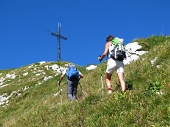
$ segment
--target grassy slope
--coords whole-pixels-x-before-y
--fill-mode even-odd
[[[130,64],[130,65],[125,66],[126,81],[134,86],[132,91],[128,91],[123,95],[118,89],[111,95],[106,95],[106,89],[103,97],[101,93],[101,84],[100,75],[101,73],[104,82],[105,75],[106,61],[101,64],[94,70],[86,72],[85,67],[78,67],[85,76],[80,82],[81,85],[86,93],[86,97],[85,98],[79,85],[78,94],[79,101],[69,103],[66,94],[66,90],[65,79],[61,84],[62,90],[62,105],[60,105],[60,95],[54,97],[54,94],[59,90],[57,86],[57,81],[60,75],[54,77],[56,72],[44,69],[44,65],[39,65],[35,66],[40,70],[45,70],[47,76],[51,75],[53,78],[35,87],[36,84],[43,79],[45,75],[36,76],[33,72],[35,67],[28,68],[27,66],[16,69],[4,71],[0,71],[2,77],[3,76],[8,73],[15,73],[19,76],[14,80],[8,81],[10,85],[0,89],[0,95],[5,92],[9,94],[13,91],[20,90],[21,96],[13,95],[13,99],[10,100],[9,106],[4,107],[0,107],[0,126],[8,127],[39,126],[48,126],[52,127],[61,126],[88,126],[92,127],[93,126],[98,127],[103,126],[107,127],[114,126],[170,126],[170,102],[169,98],[170,82],[169,83],[170,75],[170,37],[158,36],[152,36],[146,39],[142,38],[134,41],[136,41],[143,46],[143,49],[149,50],[149,53],[141,56],[139,60]],[[115,72],[112,79],[112,83],[115,89],[118,82]],[[156,56],[158,58],[152,67],[150,60],[155,59]],[[159,90],[160,87],[163,95],[156,95],[155,92]],[[22,76],[23,72],[31,72],[26,76]],[[22,92],[22,90],[25,86],[30,88]],[[157,68],[157,64],[162,67]],[[50,65],[54,63],[46,63]],[[64,62],[59,64],[65,64]]]

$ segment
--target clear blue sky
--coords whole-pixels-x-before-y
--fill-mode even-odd
[[[61,61],[69,61],[82,66],[85,66],[89,64],[100,64],[96,57],[103,53],[106,37],[111,34],[124,39],[126,44],[137,38],[145,38],[154,35],[163,35],[167,36],[170,32],[170,0],[1,0],[0,3],[0,70],[5,69],[16,68],[37,62],[44,61],[57,61],[57,38],[51,35],[47,30],[57,33],[58,29],[58,23],[61,23],[61,35],[67,37],[68,40],[61,40]]]

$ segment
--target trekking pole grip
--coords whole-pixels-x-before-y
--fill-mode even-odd
[[[98,60],[100,61],[101,64],[102,59]],[[101,55],[97,56],[101,58]]]

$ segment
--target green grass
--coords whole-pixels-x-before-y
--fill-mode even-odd
[[[38,63],[33,64],[33,66],[29,67],[30,65],[19,68],[7,70],[0,70],[0,78],[6,76],[6,74],[15,74],[17,78],[4,81],[10,85],[0,88],[0,96],[4,93],[10,95],[13,91],[17,91],[9,98],[9,105],[0,105],[0,126],[5,127],[134,127],[139,126],[144,127],[148,127],[152,126],[157,127],[170,127],[170,81],[169,83],[170,75],[170,36],[152,36],[147,38],[141,38],[133,40],[142,45],[144,49],[149,51],[146,55],[141,56],[139,60],[133,62],[129,65],[125,65],[125,71],[126,81],[133,86],[131,90],[127,90],[126,93],[122,93],[117,87],[118,81],[116,73],[113,74],[111,81],[115,92],[111,95],[106,95],[106,86],[104,90],[104,97],[101,93],[101,74],[103,79],[104,84],[105,86],[105,78],[106,60],[94,70],[86,71],[86,66],[82,67],[78,66],[78,69],[84,74],[84,78],[79,81],[83,89],[86,93],[86,97],[82,92],[80,85],[79,84],[77,96],[80,99],[71,103],[68,100],[66,93],[66,78],[61,82],[62,94],[62,105],[60,105],[60,95],[55,96],[53,95],[59,91],[57,82],[61,74],[58,73],[52,70],[48,70],[44,67],[47,65],[49,66],[55,64],[63,66],[69,62],[49,62],[41,65]],[[48,76],[53,77],[45,82],[43,78]],[[151,64],[151,60],[157,58],[154,64]],[[43,70],[45,73],[38,72],[38,70]],[[157,94],[156,92],[162,92],[162,95]],[[41,73],[42,75],[36,76],[37,73]],[[25,76],[22,75],[27,72],[29,73]],[[22,90],[27,87],[29,89]],[[18,93],[22,94],[19,97]],[[160,68],[157,68],[159,64]]]

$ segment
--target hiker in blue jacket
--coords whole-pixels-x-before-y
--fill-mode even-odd
[[[78,70],[74,64],[70,64],[68,68],[63,71],[59,81],[58,82],[59,85],[65,75],[67,75],[67,94],[68,98],[70,101],[75,100],[76,100],[77,89],[80,78],[83,78],[83,74]]]

